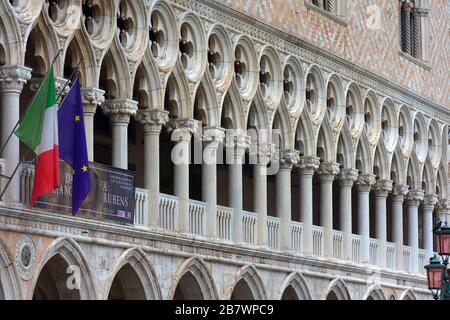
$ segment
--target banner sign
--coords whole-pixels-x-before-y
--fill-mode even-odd
[[[134,223],[135,193],[135,173],[128,171],[98,164],[90,163],[90,192],[76,216],[94,219],[105,219],[128,223]],[[40,198],[36,205],[36,207],[50,210],[57,213],[72,214],[72,170],[70,166],[61,161],[61,187],[55,190],[51,193]]]

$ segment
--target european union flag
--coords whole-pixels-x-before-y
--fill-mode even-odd
[[[90,192],[90,182],[89,165],[85,130],[82,101],[79,78],[77,77],[68,93],[64,99],[58,111],[59,143],[60,158],[73,168],[72,203],[72,212],[75,215]]]

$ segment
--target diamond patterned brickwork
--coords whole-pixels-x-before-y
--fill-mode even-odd
[[[331,51],[347,60],[384,77],[410,90],[418,93],[448,108],[450,104],[449,60],[450,54],[449,32],[450,2],[446,0],[433,0],[429,13],[430,21],[430,61],[431,71],[405,58],[400,55],[400,17],[398,0],[347,0],[347,18],[349,22],[347,26],[341,25],[325,16],[310,9],[305,4],[305,0],[216,0],[241,12],[325,49]],[[370,14],[367,8],[373,4],[381,9],[381,29],[370,29],[367,24]]]

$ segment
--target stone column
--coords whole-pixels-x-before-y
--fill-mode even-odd
[[[433,247],[433,213],[435,206],[438,202],[438,195],[426,195],[424,199],[423,226],[423,240],[424,248],[427,253],[427,259],[432,257],[434,252]]]
[[[138,109],[138,103],[135,101],[126,99],[124,100],[117,100],[107,100],[102,105],[102,109],[105,114],[109,115],[112,128],[112,165],[115,167],[126,170],[128,169],[128,125],[130,121],[130,117],[135,115]]]
[[[85,126],[87,147],[88,149],[88,158],[90,162],[94,162],[94,118],[97,108],[103,104],[105,100],[104,96],[105,92],[102,90],[95,88],[83,88],[81,92],[83,100],[83,110]]]
[[[408,213],[408,225],[409,241],[408,245],[411,247],[410,272],[415,273],[419,273],[423,270],[418,271],[419,263],[418,265],[419,245],[418,207],[420,203],[424,198],[424,192],[421,190],[410,190],[407,195]]]
[[[144,135],[144,185],[149,193],[149,202],[147,220],[147,224],[151,226],[158,226],[159,199],[160,185],[160,135],[162,128],[169,120],[169,114],[167,111],[143,109],[138,111],[136,118],[136,120],[143,125]]]
[[[285,150],[280,152],[279,171],[276,179],[276,203],[277,213],[281,220],[280,230],[281,240],[281,250],[291,250],[291,237],[292,233],[291,228],[291,172],[293,167],[298,164],[300,159],[299,155],[299,151],[293,150]]]
[[[199,125],[198,121],[191,119],[177,119],[168,122],[168,126],[169,132],[172,132],[171,140],[176,144],[172,149],[171,158],[174,164],[174,190],[175,194],[178,198],[178,230],[181,232],[189,232],[189,175],[190,153],[191,139],[193,134],[197,134]]]
[[[403,185],[398,185],[393,189],[392,206],[392,211],[393,241],[396,247],[396,270],[401,271],[403,270],[403,244],[404,246],[403,237],[403,209],[404,197],[407,193],[410,187]]]
[[[226,144],[227,152],[227,162],[229,169],[229,205],[233,210],[233,226],[232,235],[234,243],[239,243],[243,242],[243,228],[242,223],[243,217],[242,213],[243,205],[243,176],[242,167],[245,151],[249,148],[251,141],[250,136],[243,135],[231,136],[227,135],[227,140]]]
[[[320,189],[320,217],[321,225],[324,230],[324,257],[333,257],[333,182],[336,176],[339,172],[339,164],[335,163],[322,163],[319,168],[319,176],[321,184]]]
[[[267,210],[267,166],[271,159],[273,151],[273,146],[268,144],[264,144],[257,147],[257,163],[253,165],[254,193],[254,210],[258,217],[257,220],[257,244],[261,246],[268,246]]]
[[[209,237],[217,237],[216,225],[217,215],[217,151],[220,144],[225,137],[224,129],[214,127],[204,128],[203,141],[204,145],[202,169],[202,200],[207,204],[206,215],[206,235]]]
[[[353,169],[343,169],[339,174],[337,179],[339,184],[340,192],[340,228],[344,235],[343,244],[343,259],[348,260],[352,260],[352,188],[354,184],[358,178],[358,171]]]
[[[375,184],[374,188],[376,200],[375,206],[376,210],[376,237],[379,241],[378,260],[378,266],[383,268],[386,267],[386,258],[387,236],[387,203],[386,205],[388,194],[392,191],[393,185],[393,181],[387,180],[380,180]]]
[[[315,157],[302,157],[299,163],[300,185],[300,218],[303,225],[303,254],[308,255],[313,255],[313,233],[312,229],[313,225],[313,176],[315,171],[318,170],[320,163],[320,159]]]
[[[31,69],[18,65],[0,66],[0,89],[1,103],[0,107],[1,131],[0,148],[5,147],[0,157],[6,160],[4,175],[11,177],[16,167],[20,161],[20,148],[19,139],[13,134],[8,143],[4,146],[7,140],[20,118],[20,95],[26,82],[31,79]],[[20,173],[16,173],[11,182],[4,196],[4,202],[20,202]],[[6,181],[3,185],[6,186]]]
[[[358,232],[361,237],[361,248],[360,255],[361,263],[369,263],[370,231],[370,224],[369,195],[371,188],[375,183],[375,176],[367,174],[368,175],[361,175],[358,179],[357,183],[358,191]]]
[[[411,12],[414,5],[413,3],[408,1],[404,1],[402,4],[404,10],[403,11],[401,19],[402,37],[402,50],[408,54],[412,54],[411,32]]]

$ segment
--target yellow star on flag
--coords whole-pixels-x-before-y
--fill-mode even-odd
[[[86,165],[82,167],[82,171],[85,172],[89,171],[88,170],[88,168]]]
[[[75,116],[75,121],[78,122],[81,120],[81,117],[78,115]]]

